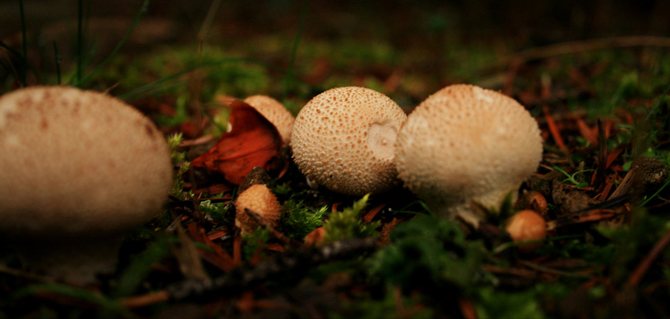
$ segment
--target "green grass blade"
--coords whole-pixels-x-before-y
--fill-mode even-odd
[[[258,61],[242,58],[231,58],[229,59],[224,59],[213,62],[200,65],[185,69],[185,70],[169,75],[158,80],[121,95],[117,96],[117,98],[127,101],[131,100],[135,98],[139,95],[153,90],[170,81],[180,77],[181,76],[201,68],[205,68],[211,66],[217,65],[221,63],[239,62],[243,62],[260,63]],[[263,65],[262,63],[259,64]]]
[[[282,100],[283,103],[286,103],[287,92],[292,79],[292,73],[295,62],[295,58],[303,30],[308,8],[309,0],[304,0],[304,2],[302,10],[298,29],[293,46],[289,66],[285,76]]]
[[[25,18],[23,1],[19,0],[20,14],[21,25],[22,37],[22,46],[23,54],[21,55],[21,59],[23,63],[23,67],[21,73],[20,80],[24,87],[27,86],[27,74],[28,66],[27,68],[28,63],[27,58],[27,40],[26,31]]]
[[[83,54],[84,49],[83,28],[83,0],[78,0],[78,16],[77,39],[77,55],[76,78],[76,87],[81,82],[83,71],[83,62],[84,56],[83,58],[84,52]]]
[[[145,251],[133,257],[130,264],[122,272],[118,280],[118,284],[113,295],[115,297],[125,297],[134,294],[141,285],[152,270],[151,266],[170,254],[170,242],[165,238],[163,238],[150,244]]]
[[[53,41],[54,54],[56,70],[57,80],[58,85],[61,85],[61,57],[59,53],[57,45],[55,41]]]
[[[649,121],[654,114],[655,114],[662,104],[665,98],[670,90],[670,85],[669,85],[664,92],[652,109],[649,113],[646,118],[647,121]]]
[[[90,73],[84,77],[78,80],[75,86],[79,86],[84,83],[91,78],[110,62],[127,41],[129,39],[130,35],[136,26],[142,14],[146,12],[149,4],[149,0],[145,0],[142,5],[129,29],[126,33],[121,41],[117,45],[107,58]]]
[[[99,294],[97,294],[85,289],[59,284],[34,284],[21,289],[12,294],[14,299],[18,299],[35,295],[46,293],[63,296],[91,303],[100,307],[102,311],[106,311],[113,314],[118,314],[118,317],[123,318],[138,318],[131,312],[117,303],[117,302]]]

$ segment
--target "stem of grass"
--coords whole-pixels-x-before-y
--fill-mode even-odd
[[[54,54],[55,58],[56,73],[57,77],[57,81],[58,85],[61,85],[61,68],[60,70],[61,62],[61,58],[58,50],[57,45],[55,41],[53,41]]]
[[[83,66],[84,53],[83,50],[84,46],[83,41],[83,0],[78,0],[78,17],[77,40],[77,56],[76,79],[76,86],[78,86],[81,82],[83,71],[82,72]]]
[[[292,73],[295,61],[295,58],[300,40],[306,17],[307,7],[308,9],[309,0],[304,0],[298,30],[293,46],[289,65],[284,81],[284,86],[282,100],[285,105],[289,86],[291,82],[292,78]]]
[[[91,78],[104,67],[107,65],[123,46],[126,43],[139,20],[142,14],[146,12],[149,4],[149,0],[145,0],[142,5],[133,22],[121,41],[117,45],[107,58],[90,73],[82,78],[78,78],[78,80],[75,84],[75,86],[79,86]]]
[[[28,65],[27,58],[27,40],[26,31],[25,18],[23,1],[19,0],[20,14],[21,25],[22,37],[22,47],[23,53],[21,57],[23,64],[22,70],[21,71],[20,80],[23,86],[27,86],[27,72],[28,68],[27,63]]]

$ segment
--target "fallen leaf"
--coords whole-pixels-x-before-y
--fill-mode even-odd
[[[232,126],[232,131],[223,134],[214,147],[199,157],[193,160],[192,165],[196,167],[203,167],[224,174],[225,179],[233,184],[239,185],[254,166],[266,167],[273,158],[279,156],[281,144],[281,139],[277,130],[273,125],[252,107],[242,101],[236,100],[230,104],[231,110],[229,120]]]
[[[387,205],[385,204],[381,204],[371,210],[364,216],[363,220],[366,224],[367,223],[371,222],[374,217]]]

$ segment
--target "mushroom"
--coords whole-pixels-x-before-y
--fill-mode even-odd
[[[539,241],[546,237],[547,231],[547,227],[546,222],[542,216],[533,210],[523,210],[514,214],[508,221],[506,226],[506,230],[514,242],[519,243],[519,251],[526,253],[531,252],[540,247],[542,243]]]
[[[255,184],[244,191],[239,195],[235,203],[236,213],[235,225],[241,229],[243,235],[247,234],[251,234],[260,226],[246,211],[247,209],[257,214],[274,227],[278,222],[281,215],[281,208],[275,196],[268,187],[262,184]]]
[[[282,139],[283,145],[288,145],[289,143],[293,124],[295,119],[291,113],[278,101],[268,96],[262,95],[254,95],[246,98],[244,101],[255,109],[264,117],[276,127]]]
[[[96,273],[114,271],[122,237],[128,229],[142,225],[162,209],[172,182],[172,168],[169,149],[164,138],[151,121],[126,103],[104,94],[70,87],[59,86],[55,87],[34,87],[17,90],[0,97],[0,191],[0,236],[5,243],[11,245],[29,268],[72,283],[94,283]]]
[[[458,216],[475,227],[484,217],[481,208],[499,208],[507,195],[511,193],[514,198],[521,183],[536,171],[542,156],[542,140],[537,123],[526,109],[513,99],[497,92],[470,85],[453,85],[442,89],[426,99],[411,113],[401,130],[396,141],[395,160],[399,175],[409,189],[423,199],[436,214],[450,218]]]
[[[358,87],[343,87],[329,90],[317,95],[303,107],[296,118],[292,133],[291,145],[294,160],[301,172],[309,179],[339,193],[359,196],[369,193],[381,193],[390,189],[397,184],[397,173],[393,162],[394,154],[394,144],[400,127],[407,117],[400,107],[393,101],[383,94],[370,89]]]

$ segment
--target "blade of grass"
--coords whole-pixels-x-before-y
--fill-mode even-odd
[[[291,55],[289,66],[285,76],[282,100],[283,103],[286,104],[286,100],[288,89],[292,79],[292,73],[295,61],[297,50],[301,37],[302,31],[304,27],[309,0],[304,0],[300,20],[298,30],[294,42]]]
[[[151,271],[154,264],[170,254],[170,245],[177,239],[169,237],[162,237],[147,246],[146,250],[138,254],[132,258],[130,264],[124,269],[119,277],[117,286],[112,296],[117,298],[122,297],[126,297],[134,294],[144,281]]]
[[[126,33],[121,41],[117,45],[107,58],[90,73],[76,82],[74,86],[79,86],[84,83],[91,78],[110,62],[116,55],[121,48],[126,43],[137,24],[142,14],[146,12],[149,4],[149,0],[145,0],[142,5],[129,29]]]
[[[28,71],[27,62],[27,42],[26,31],[25,18],[23,1],[19,0],[20,14],[21,25],[22,37],[22,46],[23,54],[21,55],[21,59],[23,63],[23,67],[21,71],[20,81],[24,87],[27,86],[27,69]]]
[[[199,32],[198,33],[198,40],[200,43],[204,43],[205,39],[210,28],[212,24],[216,13],[222,1],[220,0],[213,0]]]
[[[58,85],[61,85],[61,68],[60,70],[61,62],[61,57],[59,53],[57,45],[55,41],[53,41],[53,43],[55,62],[56,69],[57,81]]]
[[[127,101],[131,100],[137,96],[143,93],[153,90],[157,88],[161,85],[167,82],[180,77],[181,76],[198,69],[221,64],[221,63],[238,62],[247,62],[263,64],[257,61],[249,59],[243,58],[231,58],[219,60],[215,62],[203,64],[198,66],[195,66],[167,76],[148,84],[126,93],[121,95],[117,96],[117,98]]]
[[[644,206],[655,197],[659,194],[669,185],[670,185],[670,178],[667,178],[665,182],[654,194],[650,196],[640,204],[640,206]]]
[[[99,306],[102,310],[107,311],[112,314],[116,314],[122,318],[137,318],[134,314],[115,301],[85,289],[73,287],[61,284],[34,284],[21,289],[12,294],[14,299],[19,299],[30,296],[44,294],[52,294],[57,296],[61,296],[90,303]]]
[[[78,86],[81,82],[83,71],[83,63],[84,55],[83,51],[84,46],[83,41],[83,0],[78,0],[78,16],[77,39],[77,55],[76,78],[76,86]]]
[[[649,113],[646,118],[646,119],[648,122],[651,118],[656,112],[659,109],[668,93],[670,90],[670,86],[668,86],[662,95]]]

